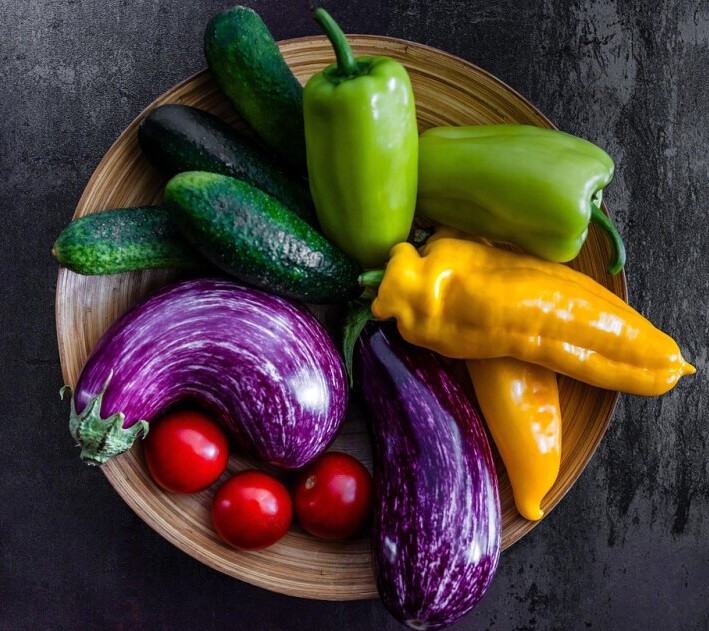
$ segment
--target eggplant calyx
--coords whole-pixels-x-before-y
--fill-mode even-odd
[[[347,376],[350,389],[354,388],[353,369],[353,354],[356,343],[362,331],[368,322],[375,319],[371,311],[371,301],[364,299],[358,299],[348,303],[343,329],[342,349]]]
[[[139,420],[128,428],[122,428],[126,416],[121,412],[117,412],[104,419],[101,415],[101,407],[102,399],[112,375],[111,374],[99,393],[90,400],[83,411],[77,415],[74,398],[72,398],[69,426],[70,433],[81,449],[80,458],[89,464],[96,465],[101,465],[112,457],[128,450],[139,435],[146,436],[150,425],[144,420]],[[63,387],[62,397],[65,391]]]

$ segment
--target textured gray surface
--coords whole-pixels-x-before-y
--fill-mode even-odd
[[[617,158],[617,176],[607,192],[608,204],[627,244],[630,303],[675,337],[700,372],[660,399],[623,396],[611,427],[592,462],[563,502],[527,537],[503,555],[497,577],[482,603],[455,629],[543,630],[708,629],[709,623],[709,485],[707,475],[707,341],[709,161],[709,5],[703,0],[551,0],[519,1],[423,0],[325,2],[347,31],[389,35],[415,40],[455,53],[488,69],[526,96],[562,128],[597,142]],[[101,156],[131,119],[157,95],[203,66],[201,35],[207,19],[230,2],[54,0],[0,0],[3,34],[0,40],[0,206],[3,212],[0,353],[1,402],[0,629],[397,629],[379,602],[329,603],[296,600],[262,591],[220,575],[179,552],[142,523],[115,494],[98,471],[81,465],[66,429],[67,408],[56,396],[61,383],[54,327],[55,266],[48,252]],[[315,33],[305,1],[250,1],[279,39]]]

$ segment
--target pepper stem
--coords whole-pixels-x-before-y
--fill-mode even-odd
[[[378,287],[381,283],[383,279],[385,271],[383,270],[370,270],[363,273],[359,275],[358,280],[360,286],[365,287]]]
[[[348,41],[344,33],[336,22],[324,8],[317,8],[314,12],[314,19],[322,28],[333,47],[336,56],[338,69],[339,73],[345,77],[354,76],[360,74],[360,66],[358,65]]]
[[[624,244],[622,238],[614,225],[607,215],[604,214],[596,204],[591,203],[591,222],[601,228],[606,234],[609,240],[611,248],[611,257],[607,269],[610,274],[614,275],[618,273],[623,269],[626,259],[626,253]]]

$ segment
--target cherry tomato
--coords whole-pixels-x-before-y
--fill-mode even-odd
[[[247,550],[258,550],[272,545],[285,535],[289,528],[292,520],[292,502],[287,489],[280,481],[265,473],[254,470],[247,470],[238,473],[226,481],[216,492],[212,506],[212,519],[215,530],[224,541],[236,548]]]
[[[228,441],[222,429],[212,420],[200,412],[192,410],[180,410],[168,414],[151,425],[147,436],[143,442],[146,462],[153,480],[160,486],[169,491],[179,493],[193,493],[203,490],[215,482],[221,475],[227,466],[229,451]]]
[[[348,454],[337,452],[327,452],[305,469],[299,478],[294,494],[295,513],[300,524],[306,531],[320,538],[332,540],[344,539],[359,532],[368,521],[371,511],[373,491],[373,483],[371,475],[361,462]]]

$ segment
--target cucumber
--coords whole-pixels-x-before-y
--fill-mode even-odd
[[[173,177],[166,186],[163,203],[172,210],[183,236],[214,265],[244,283],[282,296],[316,304],[333,304],[347,301],[362,293],[357,279],[362,270],[355,262],[277,200],[245,182],[226,176],[203,172],[185,172]]]
[[[311,225],[318,226],[311,195],[304,181],[288,174],[278,166],[266,152],[252,140],[238,135],[233,128],[216,116],[200,109],[180,104],[166,104],[153,109],[140,124],[138,138],[142,151],[154,167],[168,176],[184,171],[207,171],[235,177],[255,186],[277,199]]]
[[[52,253],[59,263],[74,272],[85,275],[103,275],[150,268],[175,268],[193,270],[201,270],[209,267],[208,262],[188,244],[180,235],[171,213],[162,207],[146,207],[124,208],[103,211],[73,220],[62,230],[53,247]]]
[[[211,72],[222,91],[246,123],[252,128],[267,147],[301,173],[307,172],[302,101],[303,88],[286,63],[272,35],[258,14],[247,7],[237,6],[216,14],[207,25],[204,38],[204,53]]]

